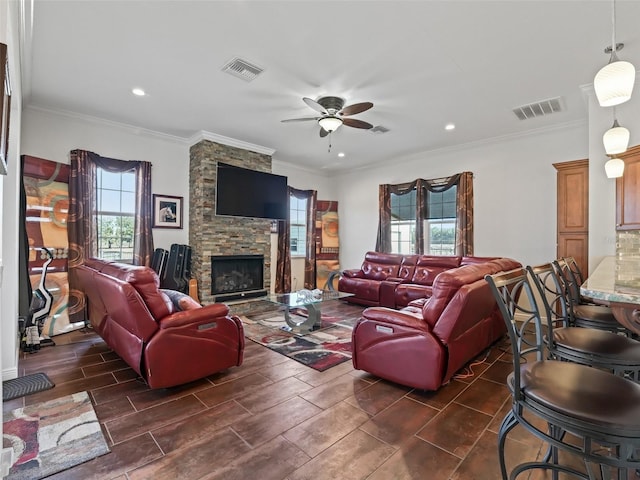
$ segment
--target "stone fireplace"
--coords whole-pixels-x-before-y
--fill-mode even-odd
[[[217,162],[220,162],[264,172],[271,173],[271,156],[266,154],[221,144],[207,140],[203,140],[190,147],[189,243],[192,248],[192,275],[197,281],[200,301],[204,304],[214,303],[218,296],[213,294],[211,256],[238,256],[259,255],[264,258],[262,289],[270,292],[271,282],[271,220],[262,219],[215,216]],[[231,309],[235,313],[242,313],[235,307]],[[238,195],[244,194],[239,190]]]
[[[264,281],[264,255],[216,255],[211,257],[211,294],[217,302],[224,301],[260,297],[268,293],[263,287]]]

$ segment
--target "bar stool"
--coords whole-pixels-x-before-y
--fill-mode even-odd
[[[533,289],[525,269],[520,268],[486,277],[506,325],[512,348],[514,371],[507,378],[507,385],[512,395],[512,408],[501,424],[498,439],[499,462],[503,480],[515,480],[521,473],[536,469],[550,470],[555,480],[561,472],[573,478],[592,480],[604,477],[613,468],[619,480],[629,479],[629,469],[640,468],[640,460],[634,459],[634,451],[640,447],[640,385],[605,371],[576,363],[547,359],[543,337],[543,323]],[[551,455],[541,461],[529,461],[516,466],[507,474],[504,448],[508,433],[518,424],[550,445]],[[564,451],[583,459],[585,472],[559,462],[559,451]],[[547,423],[548,429],[538,428],[534,419],[528,417],[537,417]],[[520,302],[521,296],[526,296],[527,304]],[[572,434],[571,442],[566,439],[566,433]]]
[[[583,282],[581,275],[578,275],[570,266],[571,262],[577,267],[577,263],[570,257],[567,259],[559,259],[552,262],[553,267],[556,269],[556,273],[562,282],[568,299],[570,303],[569,311],[571,319],[570,323],[574,326],[590,328],[631,336],[631,332],[618,322],[608,306],[591,304],[586,302],[580,295],[580,286]]]
[[[609,331],[570,326],[570,303],[565,291],[557,274],[551,263],[535,266],[527,266],[527,270],[540,297],[546,313],[546,330],[545,339],[550,359],[564,360],[605,369],[636,382],[640,382],[640,342],[619,334]]]

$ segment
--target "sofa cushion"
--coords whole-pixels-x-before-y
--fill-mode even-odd
[[[118,279],[124,282],[131,284],[140,295],[156,320],[160,319],[172,313],[171,302],[167,302],[167,297],[159,292],[159,287],[160,281],[155,271],[149,267],[100,260],[95,258],[85,261],[86,265],[103,273]]]
[[[462,258],[458,256],[439,256],[421,255],[417,260],[413,276],[409,283],[431,286],[438,274],[446,270],[459,267]]]
[[[488,264],[472,264],[448,270],[441,272],[434,282],[432,296],[429,302],[425,303],[423,310],[423,317],[432,328],[438,320],[442,313],[461,286],[483,279],[486,274],[491,274],[496,267]]]

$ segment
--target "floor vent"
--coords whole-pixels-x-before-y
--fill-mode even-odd
[[[561,97],[555,97],[557,98],[548,99],[526,105],[520,106],[513,109],[514,114],[521,120],[525,120],[536,117],[544,116],[563,111],[563,105],[562,107]]]
[[[235,57],[225,65],[222,69],[225,72],[247,81],[252,81],[265,70],[244,60],[237,57]]]

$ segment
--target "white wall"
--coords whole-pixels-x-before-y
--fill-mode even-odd
[[[588,129],[586,124],[576,124],[553,130],[533,132],[527,135],[503,138],[415,155],[401,159],[391,159],[385,164],[353,172],[336,178],[339,206],[340,226],[341,262],[343,268],[358,268],[366,252],[375,248],[378,219],[378,185],[385,183],[401,183],[420,178],[432,179],[467,171],[474,172],[475,256],[508,256],[526,264],[542,263],[556,257],[556,171],[552,164],[586,158],[589,152]]]
[[[105,157],[123,160],[144,160],[152,163],[152,193],[184,197],[184,208],[183,229],[153,229],[154,247],[168,249],[172,243],[188,244],[189,174],[189,145],[185,139],[163,135],[132,127],[128,127],[94,118],[60,114],[48,111],[27,108],[23,115],[23,131],[21,153],[67,164],[70,162],[70,151],[76,149],[88,150]]]
[[[0,288],[0,331],[2,332],[0,344],[0,354],[3,380],[17,377],[18,341],[17,337],[18,301],[18,236],[17,231],[19,208],[17,200],[19,191],[19,147],[21,131],[21,116],[22,96],[18,33],[19,6],[17,2],[0,2],[0,42],[8,45],[9,73],[12,89],[8,154],[8,175],[0,177],[0,262],[2,266]]]

